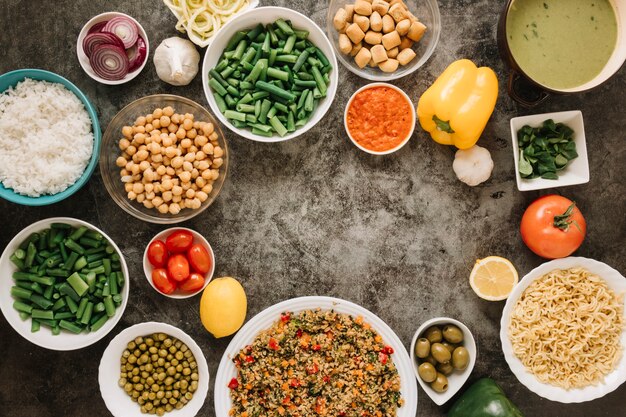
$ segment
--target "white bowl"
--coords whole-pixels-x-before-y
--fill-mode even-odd
[[[282,312],[289,311],[294,313],[319,308],[323,310],[333,310],[340,313],[350,314],[355,317],[360,315],[382,338],[384,342],[394,349],[393,360],[401,380],[400,387],[401,395],[405,402],[396,412],[396,417],[415,417],[417,413],[418,397],[417,387],[411,367],[411,360],[402,342],[390,327],[380,318],[366,309],[354,303],[333,297],[307,296],[287,300],[274,305],[262,311],[248,321],[235,335],[222,356],[215,379],[214,397],[216,417],[228,417],[232,404],[228,384],[237,374],[237,370],[232,360],[245,346],[253,342],[260,332],[264,329],[270,328],[279,318]]]
[[[117,384],[120,378],[120,359],[129,342],[140,336],[146,336],[156,333],[163,333],[176,338],[188,346],[195,358],[199,377],[198,388],[193,397],[183,408],[166,413],[167,416],[176,417],[194,417],[203,406],[208,391],[210,375],[205,357],[201,349],[191,337],[181,330],[169,324],[156,322],[145,322],[130,327],[124,330],[111,340],[101,359],[98,372],[98,380],[102,397],[108,410],[116,417],[143,417],[147,414],[141,414],[139,405],[131,400],[130,396]]]
[[[127,265],[122,253],[113,240],[98,228],[82,220],[66,217],[47,218],[36,222],[25,228],[14,237],[5,248],[0,259],[0,274],[4,279],[0,280],[0,309],[11,326],[24,338],[37,345],[51,350],[64,351],[79,349],[90,345],[98,341],[110,332],[121,318],[128,302],[130,281]],[[49,228],[52,223],[66,223],[76,227],[85,226],[92,230],[102,234],[120,256],[120,262],[125,281],[121,294],[123,298],[120,306],[116,308],[115,314],[96,332],[75,334],[61,330],[61,334],[54,336],[46,327],[35,333],[31,333],[31,320],[22,320],[17,312],[13,307],[13,298],[9,292],[15,281],[10,277],[17,269],[9,259],[22,242],[28,238],[31,234]]]
[[[581,111],[575,111],[569,111],[539,114],[512,118],[510,122],[515,167],[514,165],[517,186],[520,191],[528,191],[588,183],[590,178],[583,119]],[[563,123],[570,127],[574,132],[573,138],[576,144],[576,150],[579,156],[573,160],[561,171],[557,173],[559,177],[557,180],[552,180],[540,178],[530,179],[526,179],[522,178],[518,170],[519,162],[519,153],[517,133],[524,125],[528,125],[532,127],[540,127],[546,119],[553,119],[555,123]]]
[[[202,69],[202,80],[206,98],[213,112],[220,121],[234,133],[249,139],[261,142],[280,142],[295,138],[305,133],[319,122],[329,109],[335,97],[338,84],[338,75],[339,71],[334,53],[330,42],[323,32],[311,19],[296,11],[281,7],[262,7],[246,11],[230,21],[218,32],[205,53]],[[330,73],[330,84],[328,88],[326,97],[320,101],[312,116],[306,124],[293,132],[287,134],[283,137],[277,136],[267,137],[256,135],[247,129],[237,128],[230,123],[220,111],[209,86],[209,71],[217,65],[227,44],[234,34],[241,30],[253,28],[260,23],[264,24],[272,23],[280,17],[290,20],[295,28],[302,29],[309,31],[309,40],[319,48],[326,56],[333,67]]]
[[[567,390],[563,388],[540,382],[533,374],[529,372],[513,352],[512,344],[508,336],[508,328],[513,309],[524,291],[533,281],[556,269],[567,269],[575,267],[582,267],[595,274],[600,276],[613,291],[618,294],[626,294],[626,279],[618,271],[603,263],[595,260],[582,257],[568,257],[547,262],[530,271],[514,288],[509,296],[502,313],[500,334],[500,338],[505,359],[513,373],[521,383],[534,393],[550,400],[565,403],[578,403],[600,398],[618,388],[622,383],[626,382],[626,361],[623,356],[615,369],[605,377],[603,382],[583,388],[579,388]],[[622,347],[626,346],[626,331],[622,331],[621,340]],[[626,319],[626,309],[624,313]]]
[[[117,85],[125,83],[133,79],[142,71],[149,59],[150,48],[147,34],[140,23],[132,17],[123,13],[117,12],[107,12],[95,16],[88,21],[83,27],[78,36],[76,50],[79,63],[85,72],[93,79],[103,84],[112,85]],[[97,23],[110,20],[115,17],[121,17],[125,17],[134,22],[138,29],[140,36],[144,39],[146,46],[146,56],[144,61],[140,67],[129,73],[123,78],[119,80],[107,80],[102,78],[95,74],[90,64],[89,59],[85,54],[83,50],[83,39],[87,36],[89,29]]]
[[[192,229],[181,227],[173,227],[162,231],[153,237],[145,249],[143,257],[143,268],[146,279],[155,291],[164,296],[175,299],[184,299],[192,297],[202,292],[211,280],[214,274],[215,268],[215,257],[211,246],[204,236]],[[178,287],[172,294],[165,294],[158,290],[152,281],[151,275],[154,268],[150,263],[147,256],[149,246],[156,240],[160,240],[164,242],[169,235],[180,230],[188,231],[194,236],[194,243],[201,243],[207,250],[211,259],[211,267],[205,276],[205,282],[203,287],[197,291],[192,293],[181,291]]]
[[[403,0],[409,9],[421,22],[427,26],[427,30],[422,39],[411,48],[416,52],[417,56],[406,66],[401,66],[392,73],[386,73],[377,68],[373,68],[367,65],[363,68],[357,66],[353,57],[344,54],[339,50],[338,43],[339,34],[333,24],[333,19],[338,9],[349,4],[354,4],[356,0],[329,0],[326,20],[326,33],[331,41],[336,55],[345,68],[360,77],[374,81],[388,81],[401,78],[413,73],[423,66],[432,55],[439,41],[442,24],[437,0]]]
[[[358,89],[350,98],[344,110],[344,125],[347,135],[355,146],[367,153],[374,155],[384,155],[392,153],[402,148],[409,140],[413,134],[416,122],[416,113],[414,110],[415,107],[408,95],[401,89],[392,84],[381,82],[366,84],[366,85]],[[376,87],[388,87],[398,92],[406,99],[410,106],[410,111],[409,113],[412,119],[411,128],[407,136],[400,144],[393,148],[385,151],[374,151],[366,148],[359,144],[352,136],[348,128],[347,117],[349,108],[357,94],[367,89]]]
[[[410,352],[412,362],[415,376],[422,388],[437,405],[442,405],[452,398],[462,387],[469,377],[474,367],[477,357],[477,349],[474,337],[469,329],[462,323],[457,320],[446,317],[437,317],[427,321],[420,326],[414,335],[411,343]],[[464,338],[462,345],[468,350],[470,360],[466,369],[462,371],[455,370],[451,375],[447,376],[448,382],[448,388],[445,392],[441,393],[434,391],[429,384],[425,382],[419,377],[418,370],[418,362],[415,353],[415,346],[418,339],[424,332],[428,328],[435,325],[444,325],[447,324],[454,324],[462,330]]]

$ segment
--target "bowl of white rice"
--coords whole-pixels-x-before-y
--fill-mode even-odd
[[[52,72],[36,69],[22,69],[0,75],[0,197],[15,203],[30,206],[41,206],[56,203],[72,195],[88,181],[97,164],[101,139],[100,127],[95,108],[84,94],[70,81]]]

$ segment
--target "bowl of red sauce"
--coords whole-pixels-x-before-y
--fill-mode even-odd
[[[403,147],[409,140],[413,133],[416,121],[416,117],[413,104],[406,93],[392,84],[378,82],[369,84],[357,90],[349,100],[344,113],[344,122],[347,134],[353,143],[360,149],[368,153],[376,155],[384,155],[392,153]]]

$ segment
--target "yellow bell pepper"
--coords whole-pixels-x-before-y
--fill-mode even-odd
[[[436,142],[447,145],[453,145],[460,149],[466,149],[472,147],[479,139],[494,109],[498,94],[498,81],[493,70],[487,67],[477,68],[473,61],[462,59],[452,63],[424,93],[418,102],[417,113],[421,127],[429,133]]]

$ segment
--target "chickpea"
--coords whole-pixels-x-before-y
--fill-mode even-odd
[[[192,152],[188,150],[188,153],[184,155],[183,160],[189,162],[193,162],[195,159],[195,152]]]
[[[180,174],[179,177],[183,183],[188,183],[191,179],[191,173],[186,171]]]
[[[155,186],[154,188],[154,184],[150,183],[146,183],[148,184],[144,184],[144,191],[145,189],[146,193],[150,193],[154,192]]]
[[[172,200],[173,196],[171,191],[165,191],[162,193],[162,197],[163,201],[167,203],[168,202]]]
[[[182,195],[183,191],[182,187],[178,185],[175,186],[171,189],[173,195],[177,196]]]
[[[206,193],[208,196],[211,192],[213,188],[212,185],[213,184],[208,184],[203,187],[202,188],[202,192]]]
[[[135,122],[135,125],[140,126],[144,126],[146,123],[146,118],[143,116],[141,116],[137,118]]]
[[[203,170],[201,174],[201,178],[205,180],[212,180],[213,175],[210,169],[205,169],[207,170]]]
[[[144,207],[150,209],[154,208],[154,205],[150,199],[147,199],[143,201],[143,203]]]
[[[148,192],[144,193],[146,194],[146,199],[149,200],[153,200],[155,198],[156,194],[153,192]]]
[[[163,110],[160,108],[158,108],[153,111],[152,115],[156,120],[156,118],[160,118],[163,114]]]
[[[163,203],[163,199],[161,197],[157,196],[155,196],[152,200],[152,202],[157,208]]]
[[[204,160],[206,157],[206,156],[203,151],[197,151],[195,155],[195,160],[198,161]]]
[[[137,149],[135,146],[131,145],[127,147],[125,151],[130,156],[132,156],[136,153]]]
[[[209,122],[210,123],[205,123],[203,127],[202,128],[204,135],[209,136],[213,134],[214,130],[214,126],[213,124]]]
[[[171,160],[171,167],[175,168],[176,169],[182,167],[184,162],[184,158],[179,156],[176,157]]]
[[[141,183],[134,183],[133,188],[133,192],[138,195],[144,192],[144,185]]]
[[[191,172],[193,169],[193,164],[191,162],[187,161],[186,160],[183,164],[183,170],[189,172]]]
[[[131,168],[131,172],[133,175],[133,177],[138,174],[139,174],[140,170],[140,168],[138,164],[133,164]]]
[[[193,139],[197,136],[197,132],[196,129],[193,128],[189,130],[188,129],[187,136],[189,139]]]
[[[193,199],[195,195],[195,191],[192,189],[188,189],[185,194],[185,196],[189,199]]]
[[[151,158],[153,162],[162,162],[163,158],[163,155],[162,155],[159,153],[151,156],[153,157]]]
[[[168,213],[169,209],[169,208],[168,204],[163,203],[157,206],[158,211],[162,214],[164,214]]]
[[[173,196],[172,199],[172,203],[180,203],[182,200],[182,196],[178,195],[180,196]]]
[[[166,168],[166,174],[172,176],[176,174],[175,169],[171,166],[170,166]]]
[[[167,126],[168,133],[173,133],[177,132],[178,128],[179,128],[177,124],[171,123]]]
[[[142,203],[145,199],[145,194],[143,193],[139,194],[137,194],[137,199],[136,197],[137,202]]]
[[[163,189],[167,191],[172,190],[173,184],[171,180],[169,179],[164,179],[161,184]]]
[[[133,191],[129,191],[127,195],[128,199],[133,200],[135,200],[137,197],[137,193],[136,195]]]
[[[125,192],[131,192],[133,189],[133,183],[127,182],[128,183],[124,183]]]
[[[146,136],[144,133],[136,133],[133,138],[133,141],[138,144],[142,144],[145,142]]]
[[[128,139],[132,139],[133,129],[131,126],[124,126],[122,129],[122,133],[125,138]]]
[[[141,149],[136,154],[139,161],[143,161],[143,160],[147,159],[147,158],[149,154],[147,150],[143,149]]]
[[[149,132],[151,134],[154,132],[158,132],[158,130],[154,129],[154,127],[151,123],[147,123],[145,126],[146,132]]]
[[[189,129],[190,131],[193,127],[193,122],[189,117],[188,119],[186,115],[185,118],[182,124],[183,128],[188,131]]]
[[[142,172],[146,170],[150,167],[150,163],[148,161],[144,160],[139,163],[139,167]]]
[[[179,128],[176,133],[176,137],[179,139],[184,139],[186,136],[186,132],[184,128]]]
[[[162,109],[163,115],[170,117],[174,114],[174,110],[171,106],[167,106]]]
[[[208,139],[206,136],[202,135],[197,135],[194,140],[194,144],[199,147],[201,147],[208,143]]]
[[[213,164],[210,166],[213,168],[219,168],[221,167],[223,163],[223,159],[221,158],[216,158],[213,160]]]
[[[160,119],[156,118],[155,118],[152,123],[152,125],[154,129],[161,129]]]
[[[202,147],[202,151],[207,155],[213,155],[214,153],[214,147],[211,143],[207,143]]]
[[[124,138],[120,139],[120,140],[118,144],[120,149],[120,150],[124,151],[130,144],[130,142],[128,139]]]
[[[190,148],[192,144],[192,143],[191,139],[187,138],[185,138],[181,140],[180,145],[184,148]]]
[[[116,165],[119,167],[125,167],[128,162],[126,159],[121,156],[116,159]]]
[[[157,143],[152,143],[151,149],[151,153],[153,154],[157,154],[161,153],[161,146]]]
[[[166,167],[162,165],[161,165],[156,168],[156,173],[161,176],[165,175],[166,173]]]
[[[222,148],[220,146],[216,146],[214,149],[214,150],[213,154],[215,158],[219,158],[223,157],[224,153]]]
[[[178,203],[172,203],[169,207],[169,212],[174,215],[175,215],[179,213],[181,209]]]
[[[169,147],[165,148],[165,155],[169,158],[174,158],[177,154],[177,149],[172,146],[167,146]]]
[[[162,127],[167,127],[170,125],[171,121],[169,117],[165,115],[162,115],[159,120]]]
[[[134,126],[133,128],[133,132],[134,134],[139,133],[145,133],[145,131],[146,131],[144,126]]]

